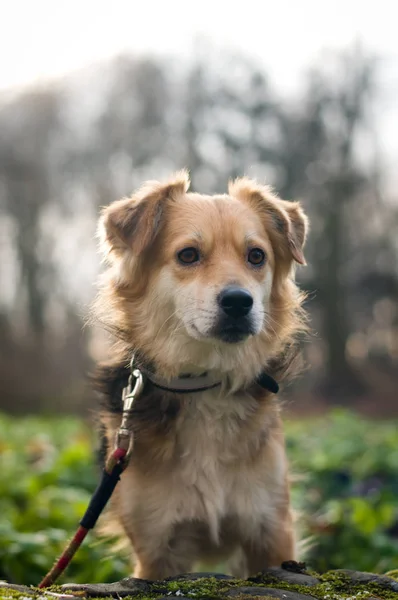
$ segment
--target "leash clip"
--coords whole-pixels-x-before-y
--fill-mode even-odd
[[[132,451],[133,445],[133,433],[128,426],[128,421],[130,417],[133,405],[135,399],[141,395],[144,387],[144,379],[140,369],[133,369],[133,364],[131,365],[132,370],[127,385],[123,390],[122,394],[123,408],[121,424],[116,434],[114,450],[121,449],[127,451],[124,461],[127,463]]]

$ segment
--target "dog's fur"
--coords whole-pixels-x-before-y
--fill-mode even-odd
[[[128,376],[128,363],[134,351],[166,380],[185,373],[211,372],[222,381],[221,387],[189,395],[161,391],[148,382],[142,396],[135,401],[131,424],[135,440],[132,457],[112,500],[113,508],[134,548],[136,577],[158,579],[189,571],[197,560],[216,561],[239,556],[231,570],[242,577],[295,557],[295,541],[289,499],[288,471],[278,405],[273,396],[254,382],[264,369],[281,382],[285,377],[295,351],[296,334],[306,329],[301,296],[294,282],[294,261],[305,265],[302,249],[306,238],[307,220],[299,204],[278,199],[270,189],[243,177],[229,184],[229,195],[206,196],[188,192],[189,178],[184,170],[165,183],[149,182],[130,198],[115,202],[103,210],[99,228],[101,247],[108,265],[96,305],[96,316],[118,337],[110,363],[100,366],[97,379],[105,404],[101,416],[109,453],[121,418],[121,392]],[[254,301],[249,334],[240,339],[223,341],[218,334],[219,307],[216,298],[225,287],[232,284],[250,291]],[[176,255],[187,246],[200,249],[200,262],[182,266]],[[265,266],[253,267],[247,260],[248,247],[260,247],[266,254]]]

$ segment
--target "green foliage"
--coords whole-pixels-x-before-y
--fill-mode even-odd
[[[398,495],[398,427],[395,421],[386,422],[368,421],[355,414],[344,411],[335,411],[327,417],[307,421],[291,422],[287,424],[287,444],[292,470],[299,480],[292,486],[293,502],[300,514],[304,536],[310,536],[306,560],[319,572],[334,568],[348,568],[382,573],[397,567],[398,547],[398,513],[396,499]]]
[[[66,542],[74,533],[98,481],[100,471],[95,464],[94,440],[87,427],[77,420],[63,417],[59,419],[32,418],[18,419],[2,416],[0,423],[0,578],[16,583],[37,584],[52,565],[55,559],[62,551]],[[126,557],[114,556],[109,543],[99,539],[92,531],[75,556],[62,581],[108,581],[120,579],[128,573]]]
[[[292,487],[293,502],[299,512],[305,538],[310,536],[311,542],[306,559],[311,566],[320,572],[330,568],[347,568],[383,572],[397,567],[398,545],[396,498],[398,494],[398,428],[395,422],[369,422],[347,412],[334,412],[330,416],[319,419],[286,423],[287,445],[295,481]],[[95,464],[94,437],[87,427],[76,419],[60,418],[32,418],[18,419],[2,416],[0,422],[0,579],[36,585],[63,549],[65,542],[74,532],[99,478],[99,470]],[[112,551],[111,544],[92,532],[78,552],[62,581],[89,582],[115,581],[129,574],[128,558]]]

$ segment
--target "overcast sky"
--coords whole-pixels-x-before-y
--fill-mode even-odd
[[[395,0],[332,0],[326,3],[319,0],[244,0],[203,0],[196,2],[171,0],[0,0],[0,88],[7,88],[56,76],[124,51],[166,53],[190,56],[194,36],[201,35],[217,45],[236,48],[263,61],[273,83],[281,92],[295,90],[303,69],[318,58],[323,48],[341,48],[359,39],[385,59],[381,79],[381,102],[379,106],[380,144],[388,159],[390,165],[398,159],[398,39],[397,31],[398,7],[394,11]]]

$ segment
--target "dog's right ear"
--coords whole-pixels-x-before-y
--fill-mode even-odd
[[[155,181],[146,182],[142,187],[130,197],[114,202],[103,210],[99,223],[98,230],[101,248],[106,256],[113,255],[120,258],[127,253],[137,256],[141,254],[153,243],[160,228],[165,206],[168,200],[172,200],[185,193],[189,187],[189,174],[184,170],[177,173],[167,181],[163,183]]]

